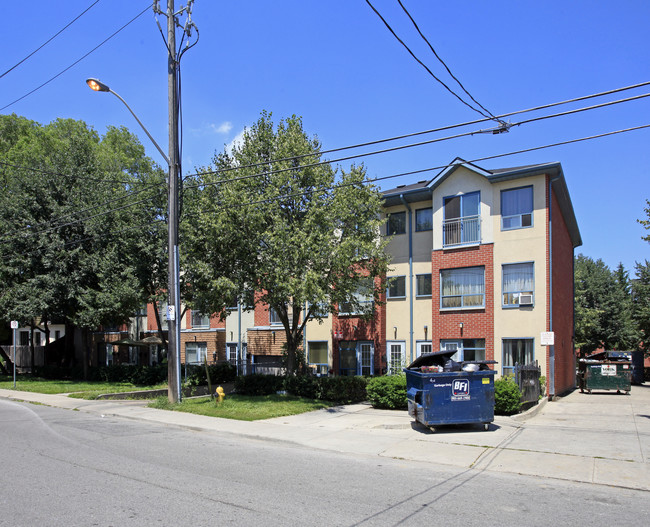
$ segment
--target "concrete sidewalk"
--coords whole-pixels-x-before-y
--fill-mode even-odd
[[[352,454],[372,455],[473,469],[522,474],[650,491],[650,385],[633,386],[630,396],[609,392],[582,394],[576,391],[553,402],[545,402],[528,413],[513,417],[496,417],[487,432],[480,427],[443,427],[432,431],[414,422],[405,411],[377,410],[366,404],[349,405],[292,416],[253,422],[230,420],[148,408],[144,401],[81,400],[59,395],[48,395],[0,389],[0,397],[102,415],[142,420],[199,430],[233,434],[252,438],[290,442],[308,447]]]

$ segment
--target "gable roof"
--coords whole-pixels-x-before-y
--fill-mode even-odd
[[[559,204],[560,210],[565,221],[574,248],[583,245],[562,168],[560,162],[553,162],[507,168],[486,169],[457,157],[432,179],[422,181],[409,185],[401,185],[383,192],[384,206],[388,207],[431,199],[434,190],[461,167],[483,176],[491,183],[512,180],[541,175],[548,175]]]

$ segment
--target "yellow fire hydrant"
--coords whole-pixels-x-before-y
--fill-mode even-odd
[[[225,393],[222,387],[220,386],[219,385],[216,389],[216,398],[218,403],[221,403],[225,397]]]

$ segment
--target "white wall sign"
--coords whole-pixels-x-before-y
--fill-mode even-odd
[[[541,335],[541,345],[544,346],[550,346],[554,345],[554,332],[542,332]]]

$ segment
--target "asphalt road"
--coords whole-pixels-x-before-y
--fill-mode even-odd
[[[0,442],[2,446],[0,510],[0,526],[116,526],[324,525],[460,525],[467,526],[540,525],[639,526],[649,514],[647,492],[532,477],[430,465],[373,456],[345,455],[276,442],[252,440],[214,432],[194,431],[158,424],[97,416],[45,406],[0,400]]]

